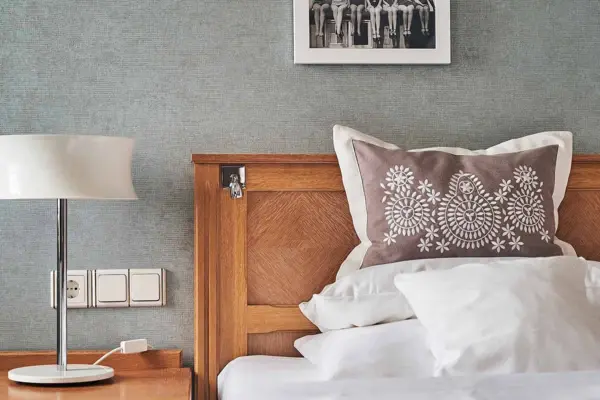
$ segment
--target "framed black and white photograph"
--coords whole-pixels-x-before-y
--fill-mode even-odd
[[[450,21],[450,0],[294,0],[294,60],[296,64],[449,64],[451,60]]]

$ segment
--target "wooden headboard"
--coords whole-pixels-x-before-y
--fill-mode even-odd
[[[316,329],[302,315],[296,306],[333,281],[340,264],[357,242],[342,185],[340,172],[335,155],[194,155],[195,181],[195,367],[198,399],[216,399],[216,376],[228,362],[237,357],[251,354],[296,355],[292,341]],[[600,261],[600,156],[575,156],[568,191],[560,211],[559,237],[574,245],[580,256]],[[221,167],[244,165],[246,172],[246,188],[241,199],[231,199],[228,191],[221,186]]]

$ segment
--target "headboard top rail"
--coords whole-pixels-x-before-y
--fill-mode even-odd
[[[240,164],[247,163],[270,164],[337,164],[337,158],[335,154],[207,154],[200,153],[192,155],[192,162],[198,164]],[[600,154],[582,154],[573,156],[573,163],[600,163]]]
[[[242,164],[246,163],[267,164],[337,164],[337,157],[333,154],[192,154],[192,162],[198,164]]]

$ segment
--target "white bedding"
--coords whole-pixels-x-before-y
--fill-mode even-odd
[[[377,399],[432,400],[593,400],[600,399],[600,371],[544,374],[526,374],[514,375],[451,377],[412,379],[389,378],[383,379],[362,379],[319,381],[317,369],[305,359],[261,356],[239,358],[230,363],[219,376],[219,399],[224,400],[291,400],[304,399],[332,400],[336,399],[355,400]]]
[[[303,357],[317,367],[322,378],[326,380],[339,379],[365,378],[402,377],[424,378],[434,376],[435,359],[430,349],[427,331],[418,319],[410,320],[372,326],[338,330],[314,335],[308,335],[296,340],[294,345]]]
[[[349,399],[456,400],[582,400],[591,399],[600,400],[600,370],[594,371],[535,373],[531,370],[524,374],[516,374],[446,376],[433,378],[425,377],[370,377],[362,376],[349,378],[325,379],[319,368],[306,359],[262,356],[240,357],[228,364],[219,376],[218,383],[219,396],[220,400],[323,399]],[[560,296],[569,309],[580,311],[584,308],[581,304],[587,303],[585,293],[594,306],[600,306],[600,264],[590,262],[580,268],[579,277],[572,277],[574,287],[581,286],[580,302],[574,305],[565,301],[572,296]],[[377,328],[351,328],[363,332],[376,332]],[[588,314],[596,316],[597,312],[588,310]],[[515,312],[513,317],[519,317],[523,312]],[[573,266],[573,271],[565,271],[570,274],[578,271]],[[553,329],[562,324],[555,321]],[[545,294],[540,297],[547,300],[549,295]],[[559,319],[569,321],[568,315]],[[535,289],[529,296],[536,296]],[[537,309],[541,306],[537,305],[529,308]],[[539,321],[540,316],[531,319]],[[594,349],[590,354],[599,353]],[[534,258],[527,262],[535,262]],[[491,315],[499,315],[494,311]],[[416,275],[429,273],[423,272]]]
[[[311,382],[319,381],[320,372],[318,368],[305,358],[282,357],[266,356],[252,356],[240,357],[230,362],[221,372],[218,377],[218,391],[220,399],[245,399],[244,395],[248,393],[245,388],[266,386],[274,383],[281,384],[289,384]]]
[[[435,376],[451,376],[477,374],[500,374],[600,370],[600,322],[597,309],[591,305],[586,296],[585,279],[589,264],[582,258],[561,256],[541,259],[500,260],[484,264],[466,264],[450,270],[428,271],[412,274],[399,274],[395,279],[396,286],[405,296],[428,335],[430,349],[436,360]]]

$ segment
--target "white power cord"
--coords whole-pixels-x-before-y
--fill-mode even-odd
[[[120,351],[123,354],[130,354],[144,352],[153,347],[148,344],[147,339],[135,339],[137,340],[122,341],[119,347],[112,350],[107,353],[97,360],[93,365],[97,365],[113,354]]]

